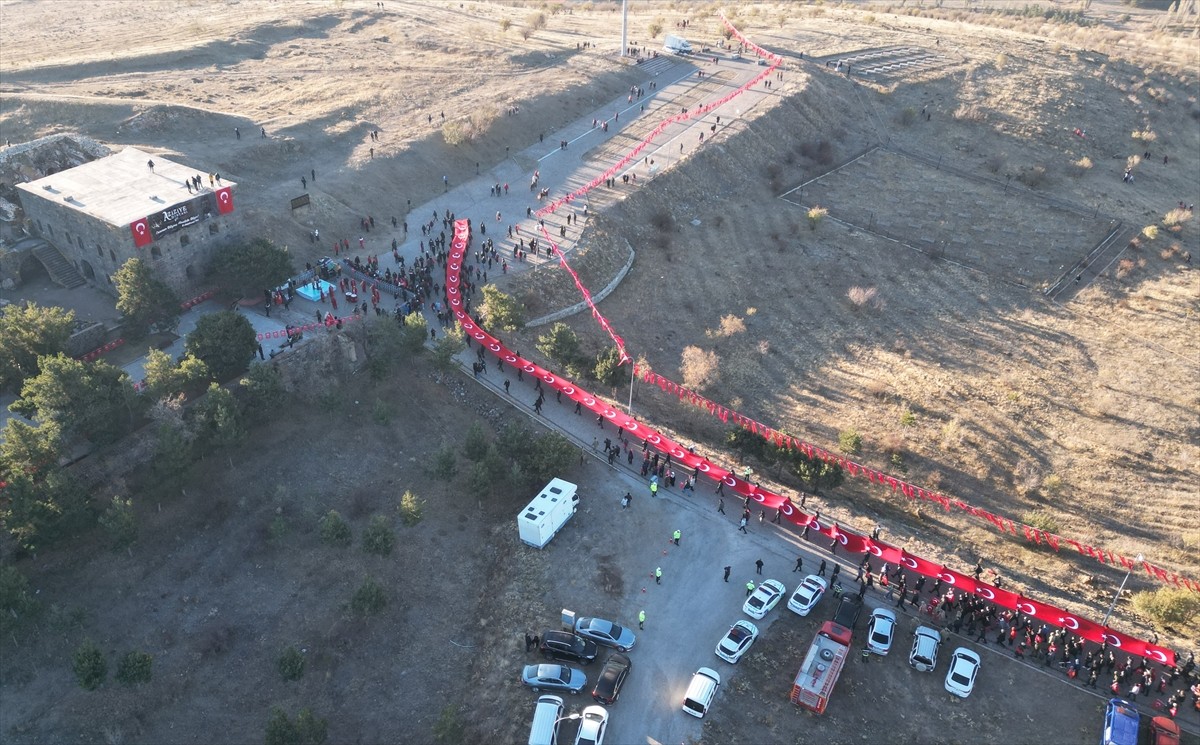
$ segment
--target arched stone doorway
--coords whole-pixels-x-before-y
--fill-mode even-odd
[[[92,281],[95,281],[95,272],[91,264],[86,260],[82,260],[81,263],[82,272],[85,278]]]

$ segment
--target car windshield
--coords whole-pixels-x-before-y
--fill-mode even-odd
[[[889,637],[886,633],[876,630],[872,637],[873,641],[880,643],[886,643]]]
[[[737,642],[751,635],[747,630],[741,627],[735,627],[729,632],[729,637],[731,641]]]
[[[765,604],[765,600],[757,595],[751,597],[748,603],[751,607],[756,608],[761,608]]]
[[[970,680],[968,676],[961,673],[956,670],[952,674],[952,680],[957,684],[964,687],[969,684]]]

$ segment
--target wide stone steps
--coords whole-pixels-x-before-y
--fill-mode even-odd
[[[86,281],[73,266],[56,248],[49,244],[44,243],[33,249],[32,253],[43,265],[54,282],[68,289],[72,289],[85,285]]]

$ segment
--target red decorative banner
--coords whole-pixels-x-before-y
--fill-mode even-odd
[[[1122,649],[1129,653],[1147,657],[1166,665],[1174,665],[1175,657],[1172,651],[1079,618],[1053,606],[986,584],[877,540],[848,531],[836,524],[828,525],[799,509],[785,496],[764,490],[700,456],[659,432],[618,411],[589,392],[516,354],[479,326],[465,311],[460,287],[463,259],[469,249],[470,229],[466,219],[455,222],[446,271],[445,288],[450,308],[465,334],[488,350],[505,364],[537,378],[545,385],[577,402],[621,429],[629,436],[653,446],[682,468],[688,468],[722,483],[731,493],[748,498],[766,508],[776,509],[792,524],[817,531],[836,541],[849,553],[868,553],[889,563],[894,562],[922,575],[938,578],[958,591],[973,593],[1005,608],[1017,611],[1053,626],[1069,629],[1084,639]]]

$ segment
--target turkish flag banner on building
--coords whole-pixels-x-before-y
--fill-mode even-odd
[[[154,240],[150,230],[147,218],[142,218],[133,222],[130,226],[135,247],[140,248],[149,244]]]
[[[227,214],[234,210],[232,191],[230,187],[224,187],[216,192],[217,207],[220,214]]]

